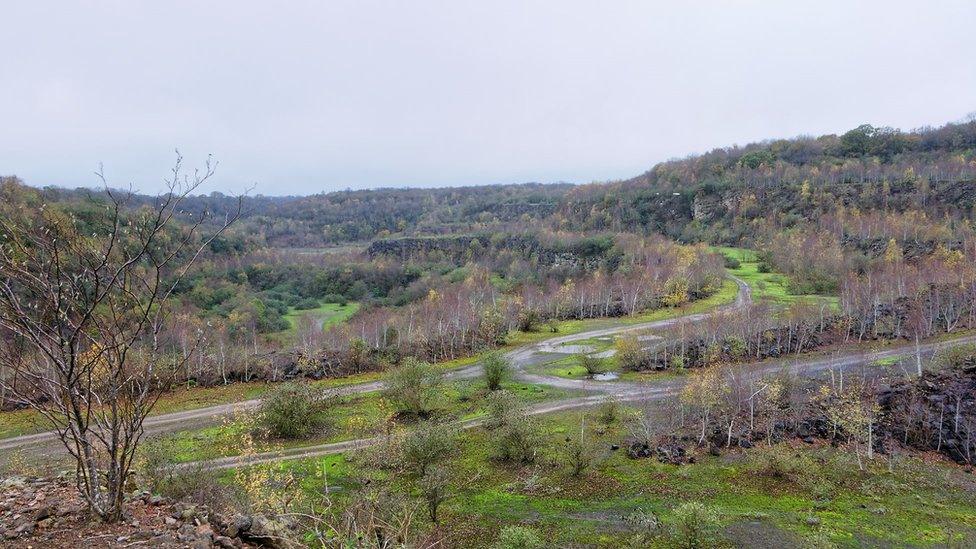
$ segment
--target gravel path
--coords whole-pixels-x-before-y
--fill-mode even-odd
[[[601,337],[611,337],[624,333],[657,330],[673,326],[680,322],[698,322],[715,314],[748,306],[752,301],[751,289],[743,280],[733,277],[738,286],[738,295],[733,303],[705,312],[670,319],[616,326],[556,337],[508,351],[505,356],[513,364],[516,378],[520,381],[587,393],[581,396],[533,405],[526,410],[531,414],[541,414],[596,405],[610,396],[621,402],[651,402],[675,395],[683,382],[679,380],[661,380],[649,383],[619,381],[605,382],[569,379],[526,372],[527,366],[550,360],[552,354],[565,354],[565,346],[577,341]],[[884,359],[914,353],[914,346],[908,345],[873,353],[853,353],[826,358],[799,360],[782,359],[744,367],[752,375],[758,376],[788,368],[803,376],[814,376],[830,369],[860,367]],[[146,435],[157,435],[212,425],[240,410],[254,409],[261,404],[259,399],[148,417],[145,426]],[[301,459],[339,453],[368,446],[378,442],[378,438],[367,438],[264,453],[246,458],[230,457],[181,466],[223,469],[282,460]],[[53,433],[46,432],[0,440],[0,461],[13,450],[28,450],[35,458],[63,457],[64,449]],[[342,395],[360,394],[382,390],[382,381],[336,387],[333,392]],[[920,350],[928,356],[945,347],[976,342],[976,335],[923,345]],[[480,375],[480,363],[449,372],[448,379],[470,379]],[[479,426],[482,420],[463,421],[462,427],[469,428]]]

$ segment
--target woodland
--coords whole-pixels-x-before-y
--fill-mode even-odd
[[[663,162],[632,179],[581,185],[536,183],[474,187],[351,190],[305,196],[199,194],[198,190],[218,174],[211,164],[193,173],[177,157],[166,194],[134,194],[103,180],[100,190],[35,187],[13,175],[0,178],[0,496],[0,544],[46,546],[77,544],[76,531],[109,532],[119,547],[138,542],[155,547],[742,547],[976,547],[976,120],[908,131],[863,125],[838,135],[771,140]],[[53,507],[37,494],[64,501]]]

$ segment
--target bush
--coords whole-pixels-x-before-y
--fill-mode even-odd
[[[485,422],[485,427],[491,430],[492,456],[495,460],[519,463],[534,463],[541,440],[538,425],[526,414],[516,396],[506,391],[498,391],[490,394],[488,398],[488,416]]]
[[[270,437],[288,439],[306,438],[321,426],[324,421],[319,414],[327,405],[321,394],[313,390],[307,383],[291,382],[276,386],[263,401],[260,408],[259,423]]]
[[[582,434],[578,437],[570,437],[566,444],[566,459],[573,477],[580,477],[590,466],[593,460],[593,451],[592,446],[588,445]]]
[[[155,494],[177,501],[186,500],[196,504],[205,505],[215,510],[220,510],[231,505],[233,499],[228,487],[220,482],[216,473],[198,468],[188,468],[175,469],[178,448],[174,439],[162,439],[145,443],[141,446],[137,463],[137,478],[142,487]]]
[[[933,362],[938,368],[958,369],[970,366],[976,363],[976,345],[969,344],[946,348],[938,352]]]
[[[598,420],[605,425],[609,425],[615,422],[619,415],[619,406],[616,400],[613,396],[608,396],[600,405],[598,411]]]
[[[491,391],[495,391],[501,388],[502,383],[510,377],[511,371],[511,366],[507,359],[499,352],[492,352],[485,357],[482,363],[487,388]]]
[[[738,258],[730,255],[723,254],[724,262],[724,266],[729,269],[737,269],[741,267],[741,263]]]
[[[674,521],[672,527],[672,538],[679,547],[686,549],[696,549],[714,546],[719,526],[718,516],[713,510],[698,502],[686,502],[677,507],[674,511]]]
[[[530,310],[523,310],[518,315],[516,322],[516,326],[519,331],[526,332],[537,332],[540,321],[541,320],[539,315],[536,311]]]
[[[618,338],[615,343],[616,353],[615,357],[620,369],[630,371],[639,371],[644,368],[648,360],[647,354],[643,351],[637,338],[632,335],[627,335]]]
[[[298,301],[293,307],[298,310],[309,310],[314,309],[319,307],[319,302],[314,299],[309,298]]]
[[[345,296],[337,294],[327,294],[322,297],[322,302],[327,303],[333,303],[343,305],[347,304],[347,300]]]
[[[604,373],[606,368],[603,368],[601,359],[582,353],[576,354],[576,361],[579,366],[585,370],[588,377]]]
[[[835,486],[833,481],[824,474],[824,467],[815,460],[809,453],[804,451],[799,452],[782,443],[766,448],[755,448],[749,452],[751,462],[750,467],[757,475],[773,480],[794,485],[801,488],[818,493],[831,493]]]
[[[429,417],[439,399],[443,382],[443,374],[428,363],[409,357],[404,360],[402,365],[390,371],[385,381],[384,395],[394,406],[399,414],[421,417]]]
[[[536,532],[532,528],[521,526],[508,526],[502,529],[496,542],[492,545],[492,549],[540,549],[544,547],[544,544]]]
[[[432,523],[437,524],[439,520],[438,513],[439,506],[450,496],[451,480],[448,469],[442,466],[434,466],[423,477],[420,482],[420,486],[421,494],[427,505],[428,512],[428,516]]]
[[[455,450],[457,443],[457,430],[450,425],[426,423],[410,431],[403,440],[401,448],[402,459],[407,468],[422,478],[426,474],[429,467],[441,461]]]

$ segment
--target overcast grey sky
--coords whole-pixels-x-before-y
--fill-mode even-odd
[[[957,120],[976,109],[976,7],[975,1],[636,1],[376,1],[92,2],[0,0],[4,39],[0,57],[0,174],[15,174],[35,185],[92,186],[94,168],[102,161],[113,184],[156,192],[178,146],[192,165],[213,153],[222,164],[210,190],[235,191],[256,182],[255,193],[275,195],[385,186],[436,186],[541,181],[585,182],[631,177],[668,158],[765,138],[840,132],[864,122],[908,128]]]

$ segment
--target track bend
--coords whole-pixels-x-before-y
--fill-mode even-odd
[[[663,320],[617,326],[552,338],[509,351],[505,356],[513,364],[516,379],[526,382],[582,392],[582,395],[527,407],[528,414],[536,415],[597,405],[609,396],[620,402],[654,402],[676,395],[683,382],[679,380],[666,380],[649,383],[616,381],[602,382],[570,379],[528,372],[526,366],[553,359],[553,355],[568,354],[561,346],[587,339],[613,336],[625,333],[658,330],[676,325],[680,322],[699,322],[714,315],[746,307],[752,303],[752,291],[742,279],[732,277],[739,289],[733,303],[705,312]],[[799,375],[814,376],[831,369],[846,369],[867,365],[876,361],[918,352],[930,355],[943,348],[976,342],[976,336],[967,336],[923,345],[918,348],[908,345],[877,352],[853,352],[826,358],[804,359],[785,359],[744,366],[750,376],[760,376],[788,368]],[[256,454],[245,458],[234,456],[183,465],[179,467],[200,467],[206,469],[225,469],[288,460],[309,458],[344,452],[376,444],[380,438],[366,438]],[[212,425],[221,419],[242,410],[254,409],[261,404],[259,399],[149,417],[143,425],[148,436]],[[54,433],[46,432],[0,440],[0,457],[13,450],[27,449],[38,457],[63,455],[63,448]],[[381,390],[383,382],[370,382],[335,388],[334,393],[341,395],[361,394]],[[447,373],[448,379],[470,379],[480,375],[480,363]],[[482,420],[473,419],[461,423],[462,428],[471,428],[480,425]]]

